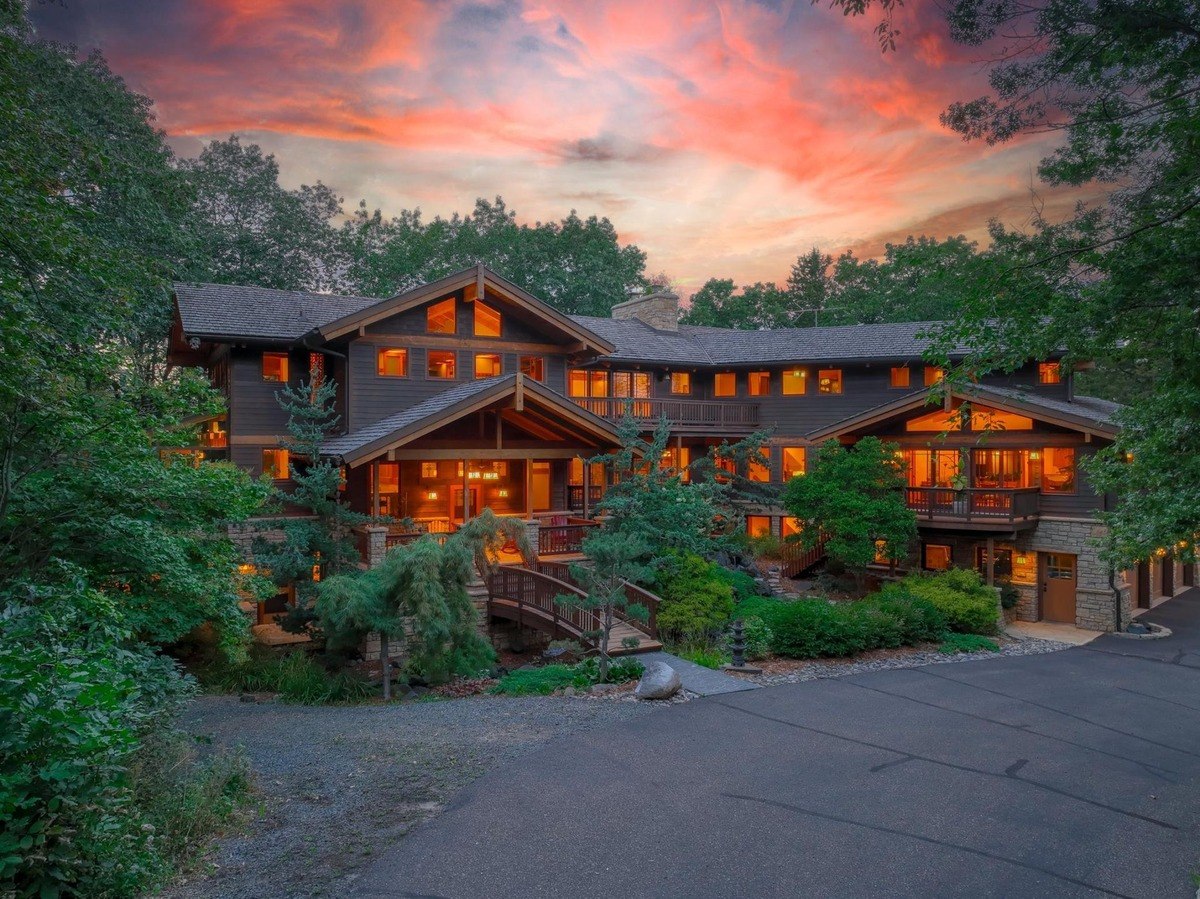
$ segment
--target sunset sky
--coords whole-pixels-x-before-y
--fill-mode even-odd
[[[287,187],[320,179],[337,188],[351,210],[361,198],[388,213],[419,206],[427,216],[470,210],[476,197],[502,195],[523,221],[558,219],[570,210],[610,217],[621,236],[647,251],[649,272],[665,271],[687,293],[712,276],[748,281],[784,279],[792,258],[813,246],[873,256],[886,241],[914,234],[982,236],[989,216],[1019,225],[1029,219],[1037,160],[1049,149],[1045,138],[997,148],[966,143],[940,126],[937,115],[951,100],[975,97],[986,88],[979,51],[950,44],[934,4],[915,0],[898,16],[898,52],[881,55],[869,20],[846,19],[823,2],[763,2],[516,0],[492,3],[378,0],[66,0],[32,8],[42,35],[102,51],[133,88],[154,98],[159,121],[179,153],[194,156],[204,142],[236,132],[277,155]],[[1070,207],[1071,195],[1042,193],[1051,217]]]

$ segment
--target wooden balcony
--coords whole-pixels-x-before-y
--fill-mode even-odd
[[[594,521],[572,517],[561,523],[554,523],[550,520],[543,520],[538,531],[538,556],[570,554],[582,552],[582,544],[584,539],[589,536],[598,523]]]
[[[581,485],[567,485],[567,506],[570,511],[576,512],[584,510],[583,496],[585,488]],[[593,510],[603,497],[606,488],[598,485],[589,485],[588,490],[588,510]]]
[[[1039,488],[1008,489],[970,488],[960,490],[934,487],[907,487],[906,492],[906,504],[918,515],[918,524],[926,523],[966,529],[1007,530],[1035,526],[1039,515]]]
[[[751,431],[759,425],[759,404],[732,400],[722,402],[684,399],[661,399],[595,398],[573,397],[572,401],[600,417],[617,421],[628,415],[650,427],[665,417],[673,428],[710,428],[716,431]]]

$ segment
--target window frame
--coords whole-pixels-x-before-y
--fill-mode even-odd
[[[920,559],[922,570],[931,571],[944,571],[953,568],[953,546],[950,544],[946,544],[922,541],[921,546],[921,559]],[[931,548],[945,549],[947,552],[947,565],[943,568],[933,568],[928,565],[928,550]]]
[[[791,476],[804,476],[807,472],[807,448],[803,446],[784,445],[786,446],[781,446],[780,469],[782,481],[786,484],[790,479],[788,474],[787,455],[789,451],[795,451],[799,453],[801,462],[801,467],[798,473]]]
[[[819,369],[817,377],[817,393],[820,395],[842,395],[844,387],[843,369],[837,368],[832,368],[830,369]],[[822,381],[829,380],[830,384],[830,389],[824,389]]]
[[[737,377],[736,372],[719,372],[714,373],[713,384],[713,398],[736,398],[737,394]],[[729,383],[729,392],[721,392],[719,385],[723,379],[728,379]]]
[[[910,389],[911,385],[911,368],[907,365],[901,366],[892,366],[890,370],[889,381],[889,389]],[[902,377],[898,378],[901,373]]]
[[[808,380],[807,369],[800,367],[783,370],[781,374],[781,396],[802,396],[807,395]],[[799,386],[798,390],[790,390],[788,385]]]
[[[944,370],[939,366],[925,365],[923,375],[923,383],[925,387],[934,387],[941,383],[945,376]]]
[[[444,334],[453,335],[457,334],[457,301],[455,296],[450,297],[433,303],[426,307],[426,334]],[[449,329],[436,329],[431,326],[431,319],[436,311],[447,306],[448,304],[451,311],[449,319],[450,323]]]
[[[503,336],[503,323],[504,317],[500,310],[478,299],[473,303],[472,320],[472,334],[476,337],[490,337],[499,338]],[[479,312],[481,308],[495,316],[496,324],[495,333],[480,331],[480,319]]]
[[[493,377],[497,377],[503,374],[503,355],[499,353],[487,352],[478,352],[473,355],[473,379],[478,380]],[[479,365],[480,359],[495,359],[495,371],[491,374],[480,374]]]
[[[518,362],[518,369],[523,375],[541,383],[545,382],[545,357],[541,355],[520,355]],[[535,368],[537,373],[533,373],[529,368]]]
[[[1063,376],[1061,363],[1057,362],[1038,362],[1038,382],[1040,386],[1053,386],[1060,385],[1063,381]]]
[[[376,350],[376,376],[386,378],[410,378],[410,356],[408,348],[404,347],[378,346]],[[390,374],[383,370],[382,362],[386,354],[401,354],[395,358],[403,359],[402,374]]]
[[[290,380],[290,355],[286,352],[263,351],[260,366],[261,381],[265,383],[273,383],[288,384]],[[279,370],[281,377],[269,377],[267,371],[267,359],[273,359],[279,362]]]
[[[763,371],[752,371],[747,373],[747,386],[748,396],[771,396],[771,373],[769,370]],[[758,378],[762,379],[762,385],[763,389],[760,391],[755,390],[755,383]]]
[[[456,351],[450,350],[442,350],[430,349],[426,351],[426,362],[425,371],[427,380],[434,380],[445,381],[458,380],[458,372],[457,355]],[[448,376],[441,376],[433,374],[432,366],[434,357],[443,357],[448,356],[451,361],[451,374]]]
[[[752,515],[745,515],[745,527],[747,536],[753,539],[760,539],[763,537],[769,537],[772,535],[771,524],[771,516],[767,515]],[[757,534],[752,534],[751,527],[751,519],[765,521],[766,525],[765,533]]]
[[[669,374],[670,382],[670,394],[673,396],[692,396],[692,385],[691,372],[674,371]],[[679,389],[681,379],[685,386],[684,389]]]
[[[1039,461],[1039,479],[1038,488],[1040,493],[1050,496],[1072,496],[1078,494],[1078,482],[1079,478],[1078,457],[1076,447],[1070,446],[1053,446],[1041,448],[1042,457]],[[1071,456],[1071,467],[1070,490],[1060,489],[1048,489],[1047,484],[1049,454],[1053,452],[1069,452]]]

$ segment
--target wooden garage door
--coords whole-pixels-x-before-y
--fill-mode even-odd
[[[1076,556],[1067,554],[1053,553],[1043,553],[1042,601],[1042,616],[1044,620],[1074,624],[1076,620]]]

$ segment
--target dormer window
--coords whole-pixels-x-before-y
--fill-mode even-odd
[[[477,300],[474,304],[474,337],[501,337],[501,313]]]
[[[442,301],[433,304],[427,308],[427,332],[433,334],[456,334],[456,303],[454,297]]]
[[[287,353],[264,352],[262,359],[262,381],[285,383],[289,381],[289,358]]]
[[[1043,362],[1038,364],[1038,379],[1040,384],[1045,385],[1053,385],[1061,383],[1062,378],[1061,371],[1061,365],[1057,362]]]

